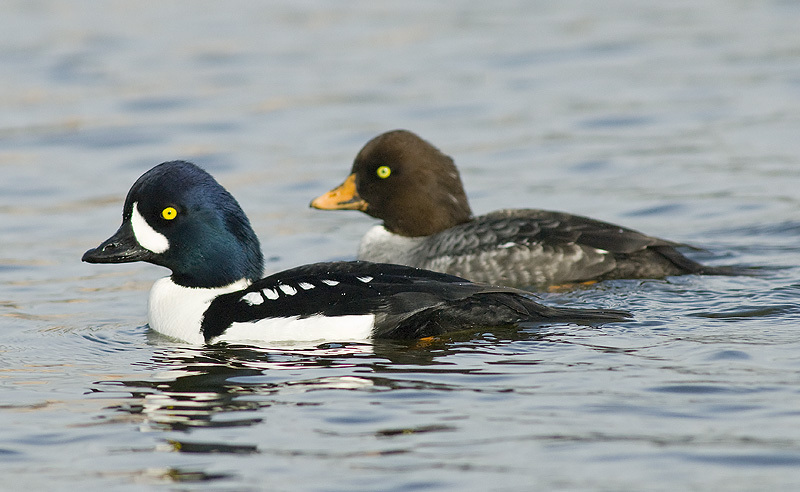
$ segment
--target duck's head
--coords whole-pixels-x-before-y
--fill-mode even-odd
[[[313,208],[332,210],[337,209],[359,210],[384,221],[384,226],[391,232],[410,237],[427,236],[470,220],[471,212],[458,171],[452,159],[415,134],[405,130],[396,130],[379,135],[367,143],[356,156],[350,175],[342,185],[315,199],[310,203]]]
[[[252,281],[262,277],[263,269],[263,258],[258,240],[246,216],[235,199],[208,173],[191,163],[183,161],[172,161],[157,165],[139,178],[129,191],[124,205],[122,225],[114,235],[99,246],[86,252],[81,260],[91,263],[120,263],[144,261],[170,268],[174,282],[185,287],[220,287],[245,278]]]

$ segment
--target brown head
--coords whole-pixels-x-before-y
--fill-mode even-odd
[[[311,202],[311,206],[320,209],[356,209],[382,220],[390,232],[410,237],[425,236],[433,234],[470,220],[472,215],[459,174],[452,159],[413,133],[405,130],[396,130],[379,135],[367,143],[356,156],[350,175],[343,184]]]

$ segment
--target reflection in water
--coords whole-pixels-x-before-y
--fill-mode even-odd
[[[217,443],[206,443],[169,440],[168,443],[174,450],[186,453],[217,453],[240,454],[253,454],[258,452],[257,446],[251,445],[236,445]]]
[[[145,453],[174,453],[168,466],[137,471],[139,479],[175,482],[244,480],[253,462],[278,462],[287,467],[314,464],[326,472],[346,459],[361,467],[398,473],[423,466],[438,468],[448,461],[440,457],[465,453],[464,466],[471,467],[503,449],[572,445],[686,447],[703,450],[729,447],[761,449],[777,444],[775,440],[752,441],[753,436],[684,430],[665,431],[645,425],[642,416],[667,415],[683,419],[707,416],[722,403],[715,400],[703,406],[678,404],[662,408],[639,404],[642,392],[713,399],[750,394],[725,390],[727,383],[709,382],[693,386],[681,381],[630,389],[616,386],[617,369],[627,363],[643,371],[664,366],[658,323],[633,322],[615,329],[578,326],[537,327],[464,333],[428,340],[268,347],[222,344],[200,348],[158,344],[147,360],[133,363],[140,376],[94,383],[95,392],[124,397],[105,409],[135,419],[141,432],[153,432],[158,441],[132,450]],[[576,421],[567,429],[542,423],[554,411],[575,412]],[[594,423],[620,414],[628,415],[624,426],[598,429]],[[576,379],[594,381],[596,393],[586,398],[574,386]],[[614,335],[637,329],[642,335],[633,346],[630,339]],[[214,466],[198,465],[194,460],[206,459],[213,454]],[[513,467],[503,465],[492,472],[507,475]],[[744,360],[741,354],[727,354],[725,360]]]
[[[141,417],[143,430],[161,430],[184,431],[193,428],[247,427],[263,421],[263,415],[255,412],[265,407],[288,404],[273,397],[283,394],[335,389],[377,392],[411,389],[459,390],[459,386],[409,378],[409,373],[469,374],[479,370],[474,368],[439,365],[438,360],[457,353],[469,352],[475,354],[492,351],[514,340],[546,341],[559,334],[532,333],[511,328],[507,333],[465,333],[445,338],[420,341],[376,341],[372,343],[328,343],[313,347],[259,347],[225,344],[203,347],[171,347],[158,350],[150,360],[136,364],[141,369],[152,371],[153,378],[95,382],[97,393],[130,391],[131,399],[110,409]],[[255,447],[179,441],[170,441],[171,450],[184,452],[253,453],[258,451]],[[323,372],[317,377],[298,380],[292,378],[300,368],[306,376],[317,368]],[[387,429],[386,434],[430,431],[428,429]],[[348,369],[345,375],[330,375],[329,369]],[[397,373],[396,379],[385,375]],[[295,405],[315,405],[310,402]]]
[[[132,481],[136,483],[151,483],[156,484],[162,482],[171,482],[186,483],[214,481],[233,478],[235,475],[223,473],[209,473],[199,470],[194,470],[182,468],[169,467],[167,468],[159,468],[147,469],[134,472],[114,473],[102,473],[99,475],[112,477],[117,476],[127,477]]]
[[[194,427],[232,427],[249,426],[260,422],[262,418],[245,415],[273,402],[243,398],[255,394],[263,396],[275,393],[282,387],[302,384],[298,383],[252,381],[247,378],[262,375],[266,369],[276,370],[306,367],[313,364],[322,367],[336,367],[345,357],[370,350],[368,345],[353,344],[338,346],[322,346],[317,349],[303,349],[278,351],[248,347],[221,345],[211,347],[163,349],[154,354],[151,361],[140,363],[141,368],[153,370],[156,377],[150,380],[103,381],[96,383],[100,391],[110,386],[116,391],[122,386],[131,392],[132,402],[114,409],[143,416],[146,426],[156,429],[183,430]],[[310,388],[349,385],[354,383],[318,380],[306,383]],[[187,451],[186,446],[178,446],[178,450]],[[235,414],[239,418],[231,418],[225,414]],[[192,452],[200,452],[197,447],[191,447]]]

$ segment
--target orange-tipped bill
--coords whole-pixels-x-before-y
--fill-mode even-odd
[[[355,210],[366,211],[368,204],[358,194],[356,190],[355,179],[355,174],[351,174],[341,185],[330,191],[316,198],[311,202],[310,206],[314,208],[328,210]]]

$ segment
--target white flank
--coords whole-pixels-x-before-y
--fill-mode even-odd
[[[219,337],[212,341],[244,341],[248,340],[270,342],[339,341],[363,341],[371,338],[375,315],[369,315],[353,315],[332,317],[316,316],[305,318],[294,317],[280,318],[269,318],[253,323],[234,323]]]
[[[195,344],[204,344],[205,340],[200,331],[202,317],[212,300],[219,295],[244,289],[250,284],[244,279],[220,288],[190,288],[177,285],[168,276],[155,282],[150,292],[148,311],[149,324],[152,329],[167,336]]]
[[[138,202],[134,202],[132,211],[131,222],[134,235],[139,245],[148,250],[158,254],[163,253],[169,249],[169,242],[165,235],[158,232],[150,226],[138,210]]]

